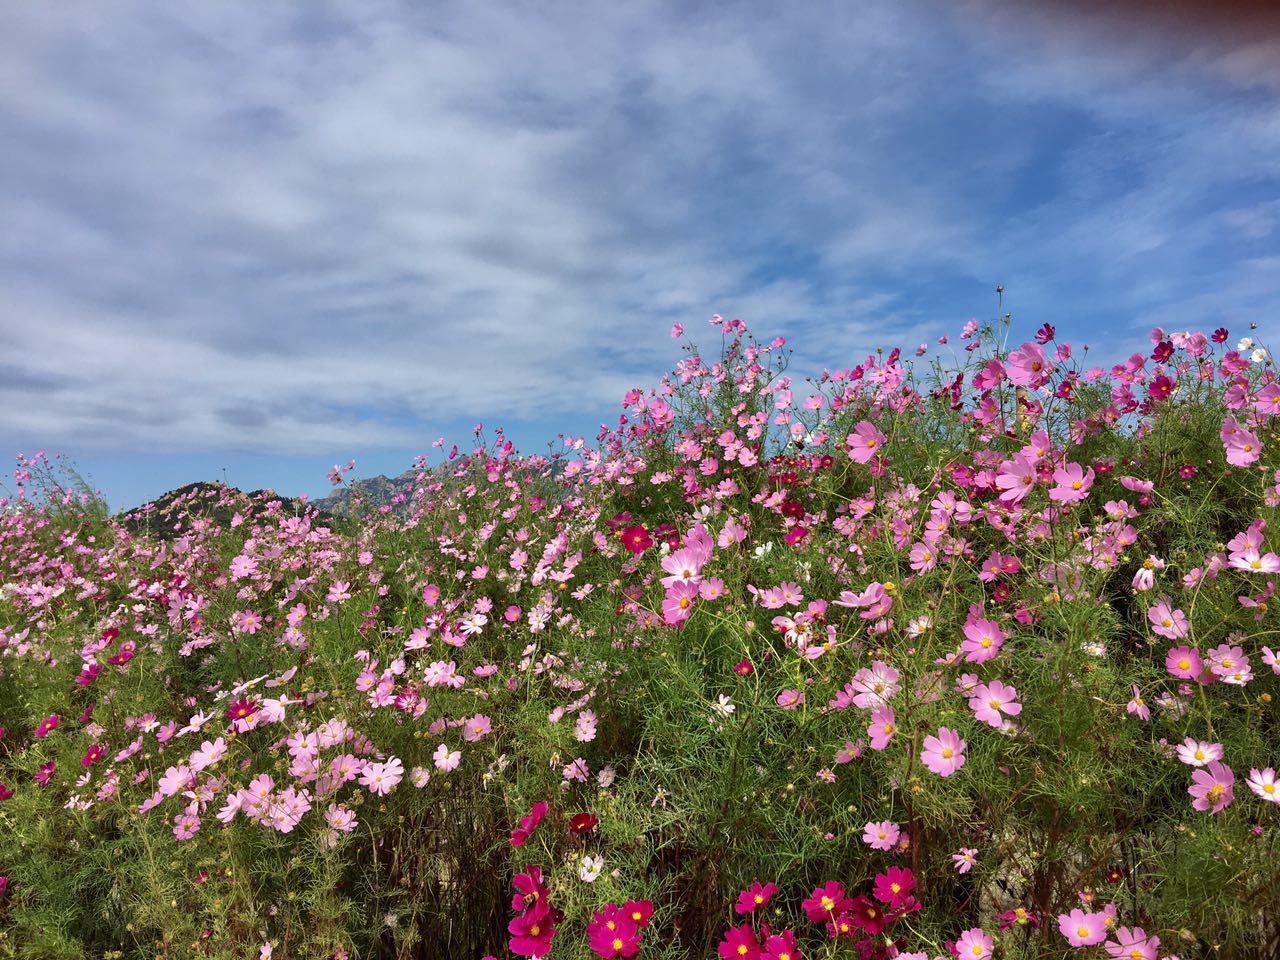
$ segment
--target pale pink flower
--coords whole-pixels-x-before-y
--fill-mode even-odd
[[[1059,930],[1073,947],[1089,946],[1098,944],[1106,940],[1107,930],[1105,919],[1103,913],[1094,913],[1079,908],[1058,916]]]
[[[863,841],[874,849],[884,851],[891,851],[901,835],[901,828],[895,823],[887,820],[882,822],[868,822],[864,828]]]
[[[1188,736],[1176,749],[1177,758],[1183,763],[1195,767],[1202,767],[1222,758],[1224,751],[1222,744],[1194,740]]]
[[[433,760],[435,767],[443,772],[451,772],[459,766],[461,758],[461,751],[450,751],[446,743],[440,743],[433,754]]]
[[[1276,771],[1269,767],[1262,770],[1253,767],[1246,782],[1252,792],[1262,799],[1280,805],[1280,786],[1277,782]]]
[[[971,928],[963,932],[955,942],[956,953],[961,960],[986,960],[992,956],[994,941],[980,928]]]

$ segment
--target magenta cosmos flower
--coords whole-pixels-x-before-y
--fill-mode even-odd
[[[1230,805],[1234,798],[1233,789],[1235,778],[1233,771],[1227,766],[1219,761],[1214,761],[1208,765],[1207,769],[1197,769],[1192,772],[1192,784],[1187,791],[1193,798],[1193,808],[1199,811],[1208,811],[1212,814],[1216,814]]]
[[[923,744],[924,748],[921,754],[921,760],[928,769],[942,777],[947,777],[963,766],[966,760],[964,754],[967,744],[956,732],[942,726],[936,736],[926,736]]]
[[[761,947],[750,923],[744,923],[738,927],[729,929],[726,933],[723,941],[718,945],[718,953],[722,960],[758,960],[761,954]]]
[[[544,800],[534,804],[531,809],[530,815],[522,818],[519,827],[512,830],[510,841],[512,847],[521,847],[548,813],[549,806]]]
[[[851,907],[852,901],[848,900],[843,886],[836,881],[828,881],[825,885],[814,889],[810,897],[801,903],[810,922],[822,923]]]
[[[734,911],[741,915],[751,913],[767,905],[773,895],[777,893],[779,888],[773,883],[761,885],[758,881],[753,883],[748,890],[741,891]]]

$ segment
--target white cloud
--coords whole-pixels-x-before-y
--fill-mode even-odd
[[[991,29],[995,7],[881,2],[858,6],[711,9],[647,3],[596,9],[590,18],[571,5],[443,4],[137,4],[17,7],[0,42],[0,182],[0,288],[11,378],[0,377],[0,435],[84,449],[310,451],[416,445],[433,424],[468,415],[550,418],[609,409],[627,386],[653,382],[674,357],[666,331],[674,319],[692,327],[714,311],[745,318],[762,333],[786,332],[813,369],[896,341],[907,347],[966,318],[971,307],[940,315],[936,298],[913,289],[945,276],[978,287],[1005,278],[1029,305],[1081,303],[1086,278],[1136,318],[1166,314],[1188,296],[1189,268],[1232,275],[1209,251],[1225,237],[1264,241],[1275,216],[1267,198],[1223,199],[1238,183],[1272,185],[1280,119],[1265,97],[1235,97],[1260,50],[1221,42],[1176,58],[1098,41],[1087,25],[1067,35]],[[1277,302],[1280,285],[1251,274],[1226,286],[1250,303]]]

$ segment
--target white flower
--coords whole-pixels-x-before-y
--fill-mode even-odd
[[[773,546],[772,541],[759,545],[754,550],[754,556],[758,559],[760,559],[771,553]]]
[[[729,696],[724,694],[719,694],[718,703],[712,705],[711,709],[722,718],[728,718],[736,709]]]
[[[1253,350],[1251,354],[1251,360],[1255,363],[1263,363],[1267,357],[1267,351],[1263,348],[1260,347]]]
[[[1106,648],[1105,644],[1099,641],[1092,641],[1084,644],[1083,648],[1086,653],[1092,656],[1100,658],[1106,656]]]
[[[1244,337],[1237,343],[1237,350],[1243,352],[1251,350],[1255,344],[1252,338]]]
[[[579,871],[579,876],[582,881],[588,883],[593,883],[599,876],[603,869],[604,861],[602,856],[593,857],[590,855],[584,855]]]

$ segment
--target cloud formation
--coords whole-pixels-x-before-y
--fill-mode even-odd
[[[576,5],[279,2],[268,4],[95,3],[14,7],[0,36],[0,282],[5,348],[0,374],[0,439],[79,450],[286,452],[417,446],[434,425],[469,416],[546,420],[610,408],[629,386],[653,382],[674,356],[665,330],[721,312],[810,345],[799,360],[836,364],[883,343],[909,344],[956,327],[1005,280],[1029,317],[1136,335],[1142,324],[1247,324],[1280,307],[1275,255],[1280,203],[1280,113],[1267,33],[1119,31],[1102,15],[1029,17],[1001,3],[890,2],[823,6],[630,4],[584,10]]]

